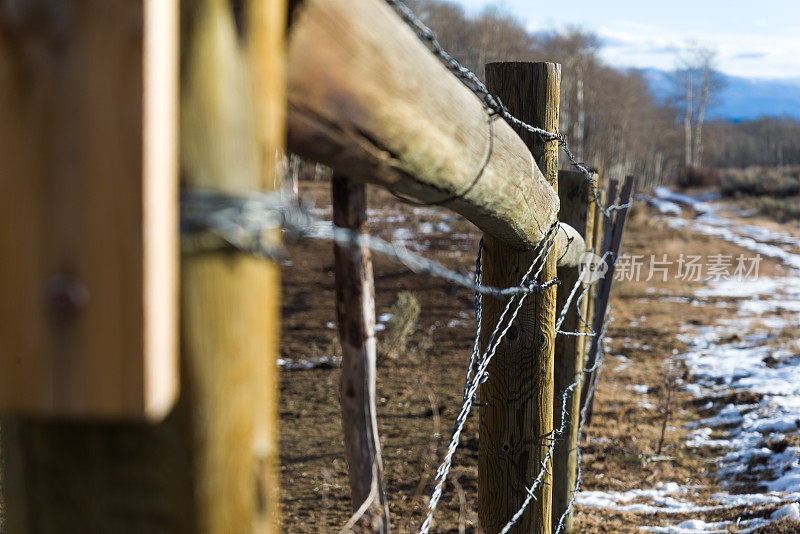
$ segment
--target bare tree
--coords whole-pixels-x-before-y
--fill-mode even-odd
[[[703,146],[702,135],[706,112],[715,95],[722,86],[722,78],[714,69],[716,54],[714,50],[693,44],[689,44],[684,52],[679,55],[675,78],[683,99],[684,159],[685,167],[697,167],[702,165]]]

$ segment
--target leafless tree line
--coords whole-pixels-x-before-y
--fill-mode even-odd
[[[619,70],[605,64],[599,59],[600,41],[593,34],[578,30],[533,34],[517,19],[495,8],[489,8],[475,16],[468,16],[460,5],[444,0],[409,0],[409,5],[436,33],[442,45],[467,67],[483,78],[485,63],[495,61],[555,61],[562,64],[560,132],[565,134],[575,153],[589,165],[603,170],[607,177],[620,179],[627,174],[641,175],[645,188],[671,181],[686,169],[710,165],[724,167],[745,164],[748,157],[755,157],[762,165],[800,163],[800,125],[797,121],[766,119],[752,123],[706,122],[706,115],[721,84],[720,77],[714,72],[714,51],[692,46],[679,56],[674,75],[675,97],[665,102],[656,101],[641,73],[634,70]]]
[[[800,122],[791,118],[762,118],[757,120],[734,123],[726,121],[708,123],[708,143],[704,159],[709,166],[721,168],[728,167],[744,168],[752,166],[777,167],[800,164]]]

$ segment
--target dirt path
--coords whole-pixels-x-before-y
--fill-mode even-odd
[[[757,297],[753,290],[737,296],[729,285],[676,279],[679,255],[753,255],[751,251],[700,228],[693,210],[683,209],[680,216],[660,216],[656,210],[638,205],[630,219],[623,252],[644,255],[640,279],[616,282],[612,300],[615,320],[610,329],[607,361],[597,395],[595,418],[584,437],[584,483],[577,518],[580,532],[634,532],[650,526],[665,532],[723,532],[752,530],[784,504],[784,494],[767,495],[765,484],[781,478],[797,462],[797,428],[788,428],[792,405],[778,403],[766,392],[750,386],[756,376],[770,390],[778,376],[797,384],[788,373],[798,356],[796,295],[783,280],[800,278],[782,259],[765,257],[759,265],[759,277],[773,281],[761,286],[768,294]],[[378,371],[379,422],[394,531],[411,532],[419,527],[435,471],[458,408],[474,327],[472,295],[436,279],[418,275],[378,258],[376,262],[377,313],[388,314],[399,291],[413,291],[423,310],[404,354],[381,361]],[[335,532],[348,519],[350,508],[338,410],[338,370],[330,367],[288,372],[282,372],[282,487],[285,532]],[[328,361],[336,355],[331,244],[306,240],[291,247],[284,275],[284,318],[281,356],[287,361]],[[453,268],[472,269],[478,236],[469,224],[441,210],[404,206],[383,192],[371,191],[370,206],[390,206],[370,211],[373,231],[386,238],[394,238]],[[454,483],[448,485],[433,529],[438,532],[475,531],[477,487],[477,412],[470,421],[455,459]],[[791,254],[795,245],[773,233],[780,228],[750,220],[751,226],[769,228],[770,234],[744,236],[761,244],[782,246]],[[758,427],[761,437],[739,447],[738,438],[751,435],[754,412],[783,422],[774,428]],[[651,254],[673,260],[664,282],[660,272],[647,282]],[[314,195],[324,217],[328,194],[323,184],[304,184],[304,195]],[[743,355],[725,352],[736,348],[750,356],[747,376],[737,371],[738,363],[725,376],[723,364],[741,360]],[[672,389],[670,411],[660,455],[658,451],[667,389]],[[775,532],[798,532],[785,521],[768,527]],[[784,489],[800,491],[800,483],[791,480]],[[794,391],[780,395],[782,400],[793,398]],[[725,419],[736,411],[740,419]],[[719,476],[733,484],[719,484]]]

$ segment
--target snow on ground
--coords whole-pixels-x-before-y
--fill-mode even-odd
[[[729,449],[719,461],[719,474],[725,484],[735,485],[738,475],[755,476],[770,491],[800,491],[800,448],[786,445],[788,435],[797,435],[800,424],[800,359],[795,351],[785,348],[776,348],[766,343],[784,328],[800,325],[800,255],[793,251],[800,241],[788,235],[752,226],[734,226],[712,208],[693,221],[680,220],[696,231],[720,237],[754,252],[777,258],[790,268],[791,276],[780,278],[761,277],[752,281],[723,280],[712,282],[694,294],[701,299],[713,297],[739,298],[737,319],[729,324],[695,328],[681,339],[691,347],[683,357],[691,370],[694,383],[700,386],[699,393],[706,396],[734,391],[744,391],[761,397],[755,404],[726,404],[715,415],[697,423],[689,441],[690,446],[717,446]]]
[[[755,505],[773,505],[783,503],[795,503],[800,497],[800,492],[770,492],[754,494],[734,494],[723,492],[712,495],[710,503],[706,505],[699,505],[689,499],[698,495],[696,489],[672,482],[658,484],[655,489],[636,489],[628,491],[580,491],[576,500],[580,505],[602,507],[622,511],[643,511],[649,513],[682,514],[700,512]],[[644,504],[643,500],[650,501]]]
[[[708,194],[701,197],[695,197],[671,191],[668,187],[662,186],[654,188],[654,193],[658,199],[665,201],[686,205],[691,207],[699,213],[707,213],[713,211],[713,207],[707,202],[718,199],[720,195],[714,194]]]
[[[796,270],[800,270],[800,255],[793,251],[798,245],[792,241],[796,239],[786,234],[778,234],[772,238],[765,239],[764,235],[752,237],[759,234],[751,231],[752,226],[744,227],[744,231],[739,227],[732,226],[730,220],[717,214],[713,211],[709,211],[693,220],[671,217],[667,217],[667,223],[674,228],[682,228],[688,226],[695,232],[719,238],[751,251],[769,257],[776,258],[789,267]],[[764,228],[762,232],[770,232]]]
[[[770,516],[770,521],[785,518],[800,519],[800,450],[790,438],[800,435],[800,351],[800,341],[795,342],[794,349],[767,344],[784,328],[800,326],[800,238],[754,225],[735,225],[709,203],[714,197],[698,198],[673,192],[664,186],[654,190],[655,196],[644,199],[662,213],[667,223],[674,228],[688,227],[693,231],[723,239],[755,253],[778,259],[789,269],[788,277],[714,281],[695,292],[694,298],[663,296],[662,300],[686,300],[697,306],[718,307],[718,298],[735,299],[731,305],[738,308],[735,320],[709,326],[688,326],[678,338],[689,346],[688,353],[677,356],[684,359],[693,376],[686,388],[699,397],[731,399],[731,393],[743,392],[741,404],[709,401],[704,409],[717,412],[695,424],[686,445],[693,447],[719,447],[722,451],[717,463],[722,486],[737,490],[737,483],[745,481],[763,486],[764,494],[719,494],[714,496],[716,504],[699,505],[690,501],[691,489],[668,484],[650,490],[642,489],[631,492],[580,492],[578,502],[583,505],[646,513],[699,513],[726,507],[785,504]],[[646,531],[669,533],[750,532],[766,524],[768,520],[758,519],[736,522],[706,522],[700,519],[692,519],[668,526],[644,527]],[[695,219],[683,219],[679,204],[689,206],[699,214]]]

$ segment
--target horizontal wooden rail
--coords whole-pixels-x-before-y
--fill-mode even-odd
[[[502,118],[490,117],[478,98],[441,64],[385,2],[378,0],[304,0],[292,12],[288,52],[288,146],[291,151],[333,167],[338,176],[379,184],[397,195],[414,201],[445,206],[469,219],[481,229],[516,249],[528,249],[539,243],[558,213],[559,197],[545,179],[523,141]]]
[[[582,235],[572,227],[562,222],[556,239],[556,243],[557,263],[558,267],[575,267],[579,264],[581,257],[586,250],[585,241]]]

